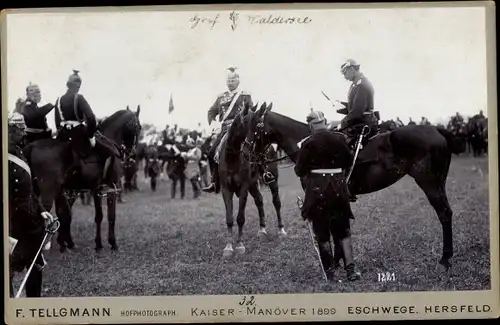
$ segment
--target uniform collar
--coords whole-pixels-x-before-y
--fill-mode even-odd
[[[228,92],[231,94],[237,94],[235,93],[239,92],[240,88],[238,86],[236,89],[232,91],[228,89]]]
[[[360,73],[357,77],[356,76],[352,82],[352,85],[356,85],[360,80],[364,79],[364,74],[362,73]]]

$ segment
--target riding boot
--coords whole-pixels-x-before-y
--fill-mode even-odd
[[[211,172],[211,176],[212,180],[211,184],[207,187],[202,188],[202,191],[209,193],[214,193],[212,192],[218,193],[220,189],[219,180],[218,168],[218,164],[213,161],[210,162]]]
[[[347,273],[347,277],[348,281],[354,281],[360,279],[360,274],[356,269],[353,257],[352,246],[352,241],[350,235],[342,240],[342,247],[344,254],[344,261],[345,269]]]
[[[115,190],[109,187],[107,183],[108,183],[109,172],[114,160],[114,156],[112,156],[107,158],[105,164],[102,177],[102,182],[99,186],[98,190],[102,195],[104,194],[113,193],[116,191]]]

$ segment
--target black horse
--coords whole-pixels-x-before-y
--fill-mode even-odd
[[[487,152],[487,120],[484,116],[474,115],[467,123],[467,128],[468,140],[474,157],[479,157]]]
[[[263,198],[259,188],[259,180],[262,170],[262,164],[255,164],[248,161],[243,155],[241,149],[247,133],[243,131],[244,116],[248,114],[248,106],[243,111],[238,114],[230,126],[227,132],[227,138],[222,140],[220,150],[218,170],[221,186],[221,190],[226,210],[226,221],[228,234],[227,243],[223,251],[223,257],[230,257],[233,253],[233,227],[234,223],[233,208],[233,194],[239,198],[239,205],[237,218],[238,230],[237,244],[235,249],[237,253],[242,254],[246,251],[243,242],[243,229],[245,222],[245,212],[248,194],[252,196],[258,211],[260,228],[257,235],[263,235],[267,234],[266,230],[265,215],[263,204]],[[278,223],[278,236],[287,236],[284,227],[281,215],[281,203],[279,195],[277,162],[273,162],[274,166],[266,171],[273,172],[275,181],[268,184],[273,197],[273,203],[276,211]],[[256,109],[256,106],[251,109]],[[267,157],[264,152],[264,157]]]
[[[47,139],[34,142],[24,148],[24,152],[30,164],[35,184],[38,190],[43,205],[49,212],[55,200],[56,212],[61,224],[58,235],[57,241],[60,246],[60,251],[64,252],[65,248],[73,248],[74,244],[71,235],[71,207],[65,194],[66,190],[77,192],[87,190],[93,192],[95,212],[96,232],[95,242],[97,251],[102,249],[101,236],[101,225],[103,217],[101,196],[95,191],[98,185],[98,180],[103,173],[104,161],[93,151],[83,160],[78,157],[76,151],[70,143],[55,139]],[[129,110],[120,110],[104,120],[98,127],[99,133],[119,147],[124,147],[127,157],[134,150],[141,127],[139,120],[140,107],[135,113]],[[116,195],[108,195],[107,200],[109,229],[108,234],[108,241],[113,250],[117,249],[115,233],[116,205]],[[121,159],[115,159],[111,169],[113,177],[108,185],[113,186],[119,183]],[[79,166],[80,172],[75,174],[75,166]]]
[[[452,153],[459,153],[465,151],[465,145],[445,129],[440,129],[430,125],[407,125],[388,132],[377,134],[364,141],[364,146],[359,155],[349,183],[349,190],[355,194],[365,194],[381,190],[390,186],[398,181],[406,175],[411,176],[423,191],[436,212],[442,225],[443,239],[443,253],[438,265],[448,270],[453,252],[452,219],[453,212],[449,204],[445,188]],[[274,142],[283,148],[292,161],[296,161],[299,149],[297,143],[310,135],[310,131],[308,125],[271,111],[272,104],[267,107],[265,103],[256,113],[250,112],[248,116],[247,135],[243,149],[245,154],[259,158],[267,145]],[[335,261],[337,264],[341,257],[339,252],[336,248]],[[340,246],[334,242],[335,247]]]

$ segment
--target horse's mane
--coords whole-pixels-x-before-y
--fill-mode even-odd
[[[309,133],[309,128],[307,124],[294,119],[279,113],[273,111],[267,112],[267,118],[269,119],[269,123],[278,126],[285,131],[287,135],[293,135],[299,133]]]
[[[120,110],[114,113],[110,116],[102,120],[102,121],[99,125],[99,129],[102,130],[103,130],[109,127],[110,125],[118,120],[119,120],[128,113],[134,113],[130,111],[125,109],[126,110]]]

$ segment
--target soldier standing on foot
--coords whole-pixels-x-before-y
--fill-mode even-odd
[[[335,267],[330,240],[331,234],[336,242],[342,246],[344,266],[347,273],[347,278],[351,281],[359,279],[359,274],[356,270],[352,250],[350,227],[350,218],[353,218],[349,200],[349,194],[343,170],[350,167],[352,160],[352,155],[343,137],[328,131],[326,120],[322,112],[311,111],[306,119],[313,134],[302,143],[294,169],[297,176],[303,178],[305,189],[305,199],[302,208],[302,215],[304,219],[311,221],[318,244],[323,267],[328,279],[332,280],[335,272]]]

